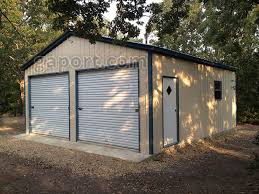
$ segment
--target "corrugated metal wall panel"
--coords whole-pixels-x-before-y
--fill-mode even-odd
[[[219,132],[225,130],[235,127],[235,119],[236,115],[235,110],[236,105],[235,96],[235,91],[232,86],[236,83],[231,81],[232,77],[236,75],[234,72],[206,66],[201,64],[197,65],[190,62],[160,55],[154,54],[153,59],[154,63],[153,67],[154,105],[154,137],[155,153],[160,152],[162,148],[161,143],[162,135],[161,130],[163,127],[162,104],[162,81],[161,76],[174,76],[179,78],[179,85],[180,127],[180,131],[179,131],[181,143],[190,142]],[[222,81],[223,90],[223,100],[215,100],[214,93],[214,80]]]
[[[83,109],[78,111],[78,136],[79,140],[94,142],[104,144],[108,144],[116,146],[139,150],[139,112],[135,109],[139,109],[138,78],[138,69],[134,68],[122,68],[124,69],[108,70],[89,72],[82,72],[78,73],[78,107]]]
[[[58,137],[69,138],[69,93],[68,78],[68,74],[59,74],[57,75],[49,75],[45,76],[33,77],[30,80],[30,95],[31,99],[30,103],[32,108],[31,109],[31,113],[30,126],[33,133],[56,136]]]

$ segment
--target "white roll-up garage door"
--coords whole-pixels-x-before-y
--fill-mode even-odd
[[[94,71],[90,72],[78,72],[78,139],[98,143],[105,144],[139,150],[139,107],[138,84],[138,68],[122,68],[124,69]]]
[[[65,138],[69,138],[69,87],[68,74],[58,74],[56,75],[38,76],[30,78],[30,122],[31,132],[34,133],[48,135]]]

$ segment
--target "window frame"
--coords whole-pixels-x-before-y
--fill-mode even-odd
[[[220,80],[214,80],[214,99],[219,101],[222,100],[222,94],[223,90],[222,85],[222,81]]]

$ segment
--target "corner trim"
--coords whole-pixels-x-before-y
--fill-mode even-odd
[[[26,86],[25,73],[24,71],[23,75],[24,81],[24,85],[23,83],[24,87],[23,89],[24,93],[24,100],[23,104],[24,102],[23,107],[24,108],[22,114],[24,115],[25,121],[25,133],[27,133],[27,114],[26,116],[27,112],[26,110],[28,109],[26,108],[27,102],[26,104],[27,96],[29,95],[26,95],[27,87],[29,86]]]
[[[153,68],[152,70],[153,62],[153,53],[152,51],[148,51],[148,88],[149,106],[149,154],[153,154],[154,153],[153,144]]]

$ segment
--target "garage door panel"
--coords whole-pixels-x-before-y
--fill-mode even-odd
[[[114,98],[120,99],[124,97],[127,97],[127,99],[131,97],[132,98],[134,98],[138,96],[138,93],[137,92],[135,93],[128,91],[130,92],[126,93],[122,91],[118,91],[114,92],[116,91],[107,92],[109,91],[105,92],[106,97],[102,96],[105,93],[103,92],[94,92],[94,90],[91,94],[91,91],[88,90],[88,91],[85,95],[90,98],[92,98],[96,97],[96,99],[100,99],[107,98],[109,99]],[[125,90],[127,90],[126,88]],[[116,94],[117,93],[119,94]]]
[[[35,113],[36,112],[40,112],[39,113],[43,110],[47,110],[51,112],[56,112],[57,110],[60,111],[64,112],[64,113],[68,111],[68,107],[64,106],[62,107],[58,106],[54,106],[54,105],[53,103],[53,107],[49,108],[50,107],[45,107],[44,104],[37,104],[37,108],[34,108]]]
[[[138,96],[139,98],[138,89],[138,69],[130,68],[126,69],[107,70],[92,72],[84,72],[78,73],[78,107],[83,108],[78,111],[78,131],[79,129],[78,136],[79,140],[87,141],[129,148],[139,150],[139,115],[138,111],[139,107]]]
[[[95,110],[92,108],[87,108],[89,109],[85,110],[86,115],[92,116],[90,115],[99,114],[97,115],[98,117],[101,112],[104,116],[109,116],[111,113],[113,118],[114,115],[121,116],[119,115],[124,116],[124,115],[128,116],[134,116],[137,118],[137,115],[136,117],[135,115],[135,111],[130,109],[126,110],[128,109],[119,108],[121,109],[114,109],[114,108],[109,110],[105,109],[102,109],[98,108]]]
[[[136,106],[128,104],[128,107],[127,105],[121,106],[111,107],[113,108],[108,107],[108,108],[99,107],[93,108],[95,107],[89,107],[85,108],[84,112],[87,114],[95,114],[95,113],[99,115],[99,111],[100,112],[105,115],[105,114],[109,114],[109,116],[112,112],[113,113],[112,115],[116,114],[119,115],[124,113],[130,116],[133,115],[137,116],[136,115],[136,111],[139,109],[137,108],[136,107]]]
[[[105,92],[109,91],[107,87],[108,86],[112,85],[112,84],[114,85],[113,89],[113,90],[117,90],[121,89],[121,90],[125,89],[129,89],[134,90],[138,85],[138,83],[136,82],[131,81],[131,83],[127,83],[127,84],[120,83],[116,84],[115,80],[114,82],[101,82],[100,80],[96,80],[96,81],[90,83],[86,82],[83,81],[85,80],[80,80],[86,84],[90,85],[89,88],[87,87],[90,91],[92,90],[94,91],[95,89],[93,84],[97,84],[95,83],[98,82],[100,86],[99,87],[99,88],[104,90],[104,92],[107,91]],[[102,90],[99,90],[99,92],[102,92]],[[114,83],[115,84],[117,85],[115,87]],[[121,81],[123,81],[122,79]],[[98,92],[97,90],[96,92]],[[83,88],[83,85],[82,86]]]
[[[34,124],[38,124],[33,128],[35,128],[42,123],[45,123],[47,125],[49,123],[53,124],[54,125],[58,125],[58,124],[63,127],[65,125],[61,122],[65,122],[68,121],[64,118],[65,119],[59,119],[60,122],[56,122],[56,119],[50,116],[51,117],[42,117],[34,119],[33,118],[31,122]]]
[[[95,94],[97,94],[101,95],[97,97],[101,97],[102,94],[104,94],[108,96],[126,96],[124,95],[133,96],[137,96],[138,94],[138,93],[135,89],[131,89],[127,87],[124,88],[119,90],[115,89],[110,90],[106,88],[105,90],[99,87],[97,88],[100,90],[92,89],[87,89],[87,93],[86,91],[85,95],[91,96]]]
[[[88,102],[84,102],[80,104],[84,105],[85,104],[91,106],[91,105],[102,106],[105,108],[109,108],[114,106],[119,107],[123,105],[126,106],[131,105],[135,105],[137,107],[138,104],[136,102],[128,101],[123,100],[125,101],[123,101],[114,99],[114,101],[110,101],[109,103],[109,101],[105,102],[102,100],[98,99],[94,100],[95,99],[89,99]],[[92,104],[89,104],[90,103]]]
[[[100,100],[92,101],[94,100],[89,100],[87,103],[85,102],[81,104],[79,104],[83,107],[81,108],[85,107],[85,110],[83,111],[90,111],[94,109],[97,111],[100,110],[104,111],[115,110],[124,110],[132,112],[134,112],[138,110],[138,105],[135,101],[135,103],[131,102],[126,102],[116,101],[112,101],[108,103],[109,102],[104,102]]]
[[[111,124],[107,124],[108,120],[100,121],[96,119],[97,120],[89,120],[91,119],[87,120],[88,121],[84,123],[82,122],[80,126],[83,126],[84,124],[88,124],[92,126],[98,126],[104,128],[103,125],[106,125],[105,129],[106,127],[109,131],[110,126],[111,127],[113,128],[110,130],[116,129],[120,129],[120,131],[123,131],[123,127],[127,127],[127,130],[134,129],[136,126],[137,122],[132,122],[124,123],[117,120],[111,120],[109,121],[113,123]],[[114,123],[115,124],[119,125],[116,127],[114,127]],[[133,131],[135,132],[133,133],[139,133],[137,132]]]
[[[51,92],[44,94],[40,92],[41,93],[35,94],[33,95],[36,97],[47,97],[46,100],[47,101],[52,101],[52,100],[48,98],[51,94],[52,99],[59,99],[61,101],[67,102],[68,98],[69,97],[65,97],[61,95],[58,95],[54,93],[49,93]],[[64,91],[62,92],[63,94],[68,92],[69,91]],[[38,100],[40,100],[42,99],[35,98],[36,102]],[[39,86],[39,88],[43,88],[41,87]]]
[[[129,126],[125,126],[125,128],[121,127],[111,128],[110,124],[109,126],[108,124],[107,127],[103,127],[103,125],[102,125],[94,124],[96,125],[92,125],[91,128],[87,128],[93,130],[86,131],[88,132],[83,135],[91,134],[95,135],[101,134],[105,134],[106,136],[110,136],[112,135],[114,137],[118,136],[122,138],[124,137],[126,138],[131,135],[134,135],[135,138],[138,133],[136,132],[134,132],[134,126],[128,127]],[[124,136],[122,136],[119,134],[113,132],[123,132],[124,134]],[[97,131],[98,133],[98,134],[96,133]]]
[[[122,83],[118,83],[117,80],[121,79],[119,80],[123,81],[131,79],[131,84],[134,84],[131,86],[136,86],[138,82],[138,79],[132,79],[132,77],[118,78],[116,81],[115,79],[111,80],[103,78],[104,79],[97,79],[93,78],[90,75],[89,78],[85,79],[81,79],[84,80],[84,83],[91,84],[95,84],[97,82],[104,84],[101,86],[103,87],[110,84],[118,84],[118,86],[122,86],[126,87],[131,85],[128,84],[126,85]],[[92,78],[92,80],[91,81],[87,80],[87,79],[91,78],[90,79]],[[100,74],[99,76],[101,76]]]
[[[127,148],[134,149],[139,146],[139,142],[138,140],[132,141],[128,138],[121,139],[122,142],[123,140],[123,144],[119,145],[116,144],[118,144],[118,141],[112,136],[113,137],[108,137],[109,141],[108,139],[108,142],[104,135],[100,134],[96,135],[91,135],[87,136],[87,135],[81,138],[87,139],[87,141],[96,143],[97,142],[102,142],[102,144],[116,145],[119,146],[119,147],[123,147]]]
[[[95,143],[101,141],[99,142],[103,142],[103,144],[111,145],[115,145],[117,142],[118,141],[113,141],[112,139],[106,142],[105,143],[106,139],[103,139],[101,135],[101,137],[94,137],[90,136],[92,137],[86,137],[88,142],[92,142]],[[123,145],[118,146],[120,147],[132,149],[136,149],[134,148],[138,146],[138,143],[137,142],[133,143],[134,142],[128,142],[126,139],[123,144]]]
[[[56,137],[67,138],[65,137],[61,137],[60,134],[61,132],[62,134],[62,130],[58,131],[50,130],[46,130],[42,131],[41,129],[38,130],[36,129],[32,132],[35,134],[44,135],[48,135],[49,136],[50,135],[54,137]]]
[[[83,126],[84,124],[95,125],[95,126],[97,125],[102,126],[104,125],[109,126],[113,126],[113,128],[117,128],[121,129],[124,126],[130,126],[130,125],[134,128],[137,124],[138,123],[134,121],[126,123],[120,122],[119,121],[114,119],[114,120],[102,120],[101,122],[99,118],[99,120],[97,119],[91,119],[91,118],[86,121],[88,122],[82,122],[80,126]],[[110,123],[108,122],[110,121]]]
[[[137,96],[133,97],[129,96],[113,97],[111,96],[110,98],[109,96],[105,97],[102,96],[98,97],[93,97],[95,96],[90,97],[87,95],[84,96],[90,101],[99,101],[103,102],[104,105],[108,105],[112,103],[113,102],[124,102],[124,101],[130,103],[132,103]],[[125,100],[126,98],[126,101]]]
[[[68,78],[68,74],[62,74],[58,75],[53,75],[34,77],[30,78],[30,103],[31,107],[30,114],[30,125],[32,133],[47,135],[57,136],[58,137],[69,138],[69,93]]]
[[[125,69],[124,70],[120,69],[120,74],[115,73],[115,71],[119,72],[117,71],[119,70],[108,70],[104,70],[102,74],[102,72],[98,72],[99,77],[95,77],[94,73],[97,71],[91,72],[89,72],[89,74],[88,78],[81,78],[83,79],[87,82],[89,83],[94,82],[97,80],[99,80],[105,82],[117,82],[118,79],[122,80],[126,80],[126,81],[130,79],[132,81],[137,81],[138,79],[135,75],[136,73],[134,68],[131,68]],[[105,73],[108,71],[112,72],[110,73],[112,74],[109,75]],[[91,76],[90,73],[93,73]],[[113,75],[112,78],[110,75]],[[90,78],[92,79],[87,79]]]
[[[95,89],[93,85],[91,84],[95,84],[97,82],[101,83],[102,85],[99,87],[102,88],[105,90],[107,90],[109,89],[105,87],[108,86],[111,84],[116,84],[116,86],[112,89],[116,90],[117,88],[117,90],[125,88],[133,89],[133,88],[138,86],[138,80],[131,81],[131,83],[129,84],[117,83],[117,85],[115,81],[112,82],[106,81],[95,80],[97,81],[91,82],[90,83],[86,81],[84,83],[90,84],[90,86],[86,88],[89,88],[90,90]],[[83,79],[82,81],[84,81]]]
[[[130,143],[134,144],[130,147],[133,148],[135,147],[133,146],[138,144],[138,140],[136,140],[135,135],[129,136],[131,135],[128,135],[124,137],[122,137],[118,135],[116,136],[117,135],[113,135],[111,136],[105,136],[110,139],[108,140],[111,142],[116,142],[115,138],[120,138],[125,144],[127,141],[128,145]],[[104,140],[105,143],[107,139],[106,139],[104,134],[100,133],[96,134],[85,134],[85,137],[88,137],[90,139],[95,139],[99,138]],[[121,147],[126,147],[122,145],[121,145]]]
[[[64,130],[64,126],[60,124],[56,124],[55,122],[49,122],[48,120],[48,123],[44,122],[38,123],[36,127],[34,127],[33,132],[33,133],[35,132],[45,134],[56,136],[63,137],[63,135],[61,136],[59,135],[60,133],[68,135],[68,130],[67,132],[63,132]],[[44,130],[41,129],[44,127]]]
[[[95,120],[101,123],[103,121],[107,121],[112,120],[113,122],[118,121],[115,123],[125,123],[127,122],[123,119],[127,116],[130,121],[131,122],[138,123],[137,119],[139,118],[136,116],[120,115],[121,116],[115,115],[102,115],[102,113],[98,114],[100,115],[94,114],[96,115],[92,115],[86,114],[85,116],[87,117],[87,121],[90,120],[88,121],[93,120]]]
[[[127,73],[130,75],[125,75],[120,77],[113,73],[112,72],[113,77],[110,77],[110,75],[104,74],[106,75],[99,73],[99,77],[98,78],[93,75],[89,75],[90,81],[88,78],[84,79],[86,83],[95,83],[97,81],[101,83],[117,83],[117,80],[122,80],[120,81],[128,80],[130,79],[133,83],[137,84],[138,78],[135,77],[135,72],[131,74]],[[124,71],[126,73],[130,71]],[[117,84],[121,84],[123,83],[119,83]],[[118,70],[113,70],[116,71]]]

